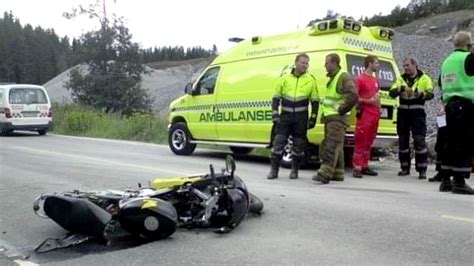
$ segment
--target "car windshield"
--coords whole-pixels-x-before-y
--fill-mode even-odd
[[[24,88],[14,88],[16,89],[11,89],[9,95],[9,103],[12,104],[48,104],[47,99],[45,94],[42,90],[38,89]]]

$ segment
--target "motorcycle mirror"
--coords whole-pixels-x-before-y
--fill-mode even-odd
[[[226,164],[226,171],[229,172],[232,177],[234,173],[236,168],[235,162],[233,156],[229,155],[227,155],[225,160]]]

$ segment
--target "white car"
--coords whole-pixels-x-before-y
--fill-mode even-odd
[[[0,134],[5,135],[10,133],[14,130],[23,130],[36,131],[41,135],[45,135],[52,126],[52,121],[53,115],[50,100],[46,90],[42,86],[23,84],[9,84],[7,85],[0,85]]]

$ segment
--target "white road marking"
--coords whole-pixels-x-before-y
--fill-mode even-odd
[[[35,266],[40,265],[29,261],[19,260],[14,260],[14,262],[21,266]]]
[[[33,266],[40,265],[35,263],[34,262],[23,260],[14,260],[15,263],[21,266]]]
[[[47,133],[50,135],[56,137],[66,138],[77,139],[82,139],[86,140],[102,142],[117,143],[134,145],[145,146],[153,146],[153,147],[169,149],[168,145],[162,144],[150,143],[134,141],[123,140],[109,139],[101,138],[85,137],[71,136],[65,135],[51,134]]]
[[[453,220],[466,222],[470,223],[474,223],[474,219],[470,218],[461,217],[446,215],[441,215],[442,218],[449,219]]]
[[[75,159],[84,160],[99,163],[105,165],[110,165],[121,166],[138,169],[144,170],[148,170],[156,172],[162,172],[176,176],[185,176],[190,175],[190,173],[186,173],[182,170],[172,169],[166,169],[163,167],[155,167],[122,162],[111,160],[103,159],[99,159],[99,158],[81,155],[66,153],[38,149],[23,147],[9,147],[9,148],[23,151],[33,153],[47,155],[60,157],[62,158],[67,157]]]

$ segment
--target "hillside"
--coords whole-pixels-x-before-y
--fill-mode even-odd
[[[452,38],[455,33],[460,30],[465,30],[469,31],[474,32],[474,10],[460,10],[462,11],[451,12],[417,20],[407,24],[400,27],[395,28],[396,31],[406,34],[413,35],[424,35],[441,38],[448,40]]]
[[[142,86],[150,92],[154,99],[153,104],[153,109],[158,112],[166,112],[170,102],[179,95],[184,94],[184,88],[187,83],[196,79],[205,67],[210,64],[211,58],[202,58],[183,61],[168,61],[153,63],[149,65],[152,67],[146,66],[150,74],[142,76]],[[70,70],[66,70],[51,80],[44,84],[52,100],[62,103],[66,103],[71,101],[71,93],[64,87],[69,78],[69,74]],[[85,65],[75,66],[85,70]]]

